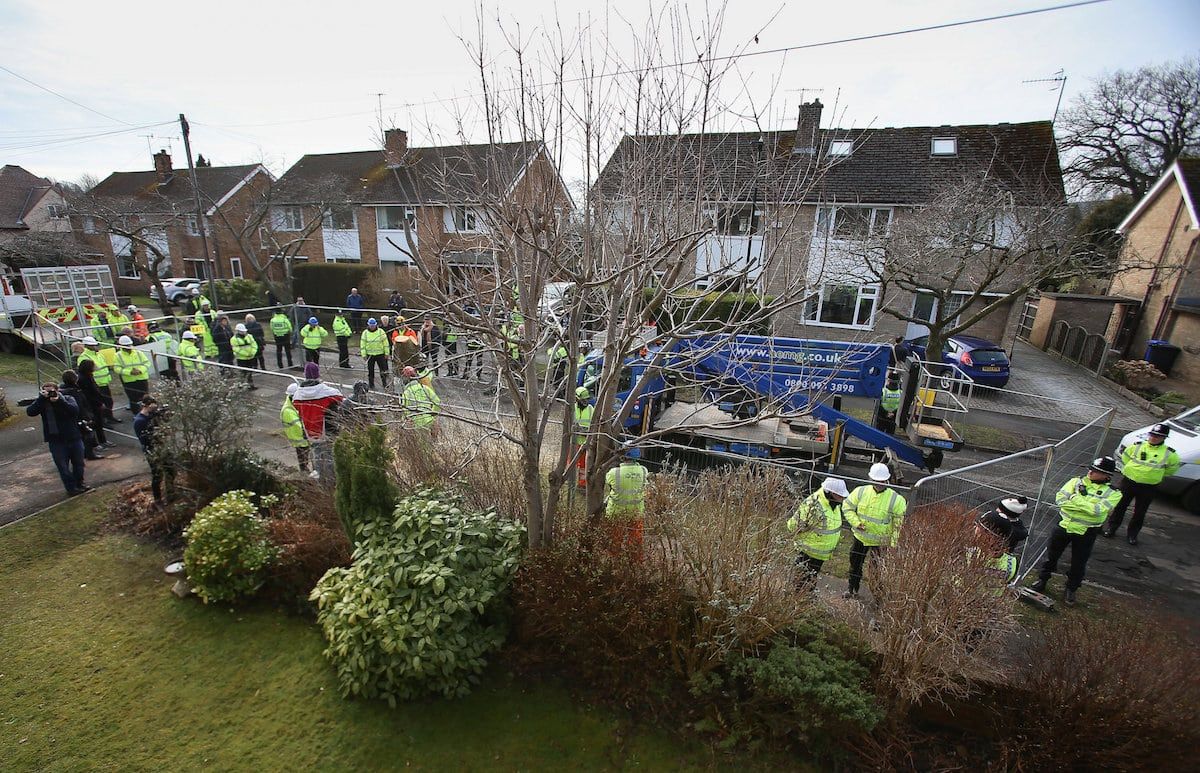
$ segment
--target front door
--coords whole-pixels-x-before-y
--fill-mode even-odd
[[[910,316],[915,320],[922,320],[927,323],[935,318],[938,305],[938,298],[930,293],[921,292],[914,296],[912,312]],[[904,338],[910,340],[927,334],[929,330],[926,324],[909,320]]]

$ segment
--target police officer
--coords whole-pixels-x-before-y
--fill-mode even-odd
[[[389,384],[389,370],[388,355],[390,344],[386,332],[380,328],[376,319],[372,317],[367,320],[367,327],[360,335],[360,354],[366,359],[368,374],[368,386],[370,390],[375,390],[375,369],[379,370],[383,388],[387,391]]]
[[[1102,526],[1121,497],[1121,493],[1111,487],[1110,482],[1116,468],[1115,460],[1108,455],[1094,460],[1085,475],[1069,479],[1055,496],[1061,517],[1059,523],[1051,533],[1046,556],[1037,580],[1031,588],[1043,594],[1060,558],[1067,547],[1071,547],[1071,564],[1068,572],[1064,602],[1069,605],[1076,604],[1076,592],[1083,582],[1087,562]]]
[[[129,403],[129,410],[135,414],[141,410],[141,400],[148,393],[149,387],[150,361],[144,352],[133,348],[132,339],[128,336],[121,336],[118,341],[119,348],[116,352],[113,369],[116,375],[121,381]]]
[[[634,558],[640,558],[642,553],[646,486],[648,479],[648,470],[637,461],[641,454],[637,448],[627,446],[620,464],[606,472],[604,495],[605,512],[613,553],[625,553]]]
[[[321,326],[317,317],[311,316],[299,332],[300,339],[305,352],[305,361],[319,364],[320,347],[327,333],[326,329]]]
[[[344,309],[338,309],[333,320],[332,327],[336,339],[338,350],[338,366],[346,369],[350,368],[348,344],[349,339],[353,332],[350,322],[346,319]]]
[[[230,345],[238,366],[243,369],[242,374],[247,386],[251,390],[257,389],[253,382],[253,370],[257,363],[258,344],[254,337],[249,333],[246,324],[240,323],[236,326],[234,334],[230,340]]]
[[[800,585],[808,590],[813,587],[823,564],[831,557],[839,541],[842,522],[841,507],[843,502],[849,495],[845,482],[838,478],[826,478],[820,488],[800,503],[795,512],[786,523],[787,530],[794,535],[793,540],[797,553],[796,564],[802,575]]]
[[[1016,580],[1019,564],[1016,554],[1018,546],[1028,537],[1028,531],[1021,519],[1021,515],[1026,511],[1028,499],[1023,496],[1003,498],[993,510],[980,516],[976,523],[980,529],[998,538],[1002,545],[1002,553],[992,561],[990,568],[1006,587]]]
[[[855,488],[842,505],[842,516],[851,527],[854,540],[850,555],[847,598],[858,598],[865,560],[869,553],[877,553],[881,547],[895,545],[907,508],[907,502],[899,493],[887,487],[892,476],[887,464],[875,463],[869,468],[868,477],[873,483]]]
[[[898,374],[893,372],[888,375],[887,384],[882,391],[879,402],[875,425],[877,429],[890,434],[894,434],[896,427],[896,417],[901,405],[902,393]]]
[[[276,351],[277,369],[283,369],[284,354],[286,354],[288,368],[293,367],[292,341],[293,326],[291,321],[281,308],[275,308],[269,326],[275,342]]]
[[[1130,501],[1134,502],[1134,511],[1127,532],[1127,540],[1130,545],[1137,545],[1139,533],[1154,495],[1163,479],[1175,474],[1181,466],[1181,459],[1176,451],[1164,443],[1171,430],[1166,423],[1158,423],[1150,429],[1147,439],[1130,445],[1121,451],[1122,470],[1121,498],[1104,525],[1103,536],[1112,538],[1121,525]]]

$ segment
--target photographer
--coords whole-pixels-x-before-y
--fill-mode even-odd
[[[89,491],[91,487],[84,485],[84,447],[79,426],[80,410],[72,399],[61,394],[57,384],[49,382],[42,385],[39,396],[26,410],[28,416],[41,416],[44,441],[48,444],[51,455],[67,493],[72,496]]]
[[[160,408],[156,399],[148,395],[141,400],[141,407],[133,422],[133,427],[148,463],[151,473],[152,491],[155,501],[161,504],[163,500],[162,484],[165,479],[168,496],[173,495],[175,471],[173,467],[156,453],[158,444],[155,433],[166,412],[166,408]]]

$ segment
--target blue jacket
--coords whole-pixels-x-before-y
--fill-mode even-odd
[[[79,427],[80,411],[73,399],[60,393],[59,399],[53,403],[41,394],[26,410],[28,416],[41,416],[44,442],[58,441],[65,442],[77,441],[82,439]]]
[[[351,294],[347,296],[346,303],[346,307],[360,310],[364,308],[365,304],[365,297],[360,293],[358,294]]]

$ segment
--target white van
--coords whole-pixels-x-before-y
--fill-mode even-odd
[[[1191,512],[1200,514],[1200,406],[1196,406],[1166,421],[1171,430],[1166,443],[1177,451],[1183,464],[1175,475],[1165,479],[1160,486],[1162,492],[1179,496],[1181,504]],[[1120,465],[1122,451],[1128,446],[1146,439],[1151,426],[1147,426],[1126,434],[1119,443],[1114,455]]]

